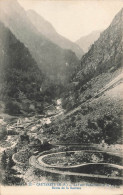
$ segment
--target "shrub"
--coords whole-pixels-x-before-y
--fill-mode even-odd
[[[6,103],[5,108],[5,109],[7,113],[12,115],[16,114],[20,114],[21,112],[20,113],[20,108],[18,104],[18,103],[10,101]]]
[[[7,133],[6,128],[3,126],[1,126],[0,129],[0,140],[4,139],[6,137]]]

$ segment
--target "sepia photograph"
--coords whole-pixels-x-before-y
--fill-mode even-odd
[[[38,195],[45,194],[96,195],[123,195],[123,103],[123,0],[0,0],[0,173],[0,195]]]

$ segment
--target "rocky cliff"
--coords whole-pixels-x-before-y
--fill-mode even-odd
[[[112,22],[110,26],[102,33],[101,33],[100,37],[91,47],[87,54],[84,55],[81,60],[81,66],[76,76],[77,80],[80,80],[81,82],[85,82],[91,78],[98,75],[108,71],[114,71],[120,67],[122,66],[123,60],[123,14],[123,8],[115,17]]]

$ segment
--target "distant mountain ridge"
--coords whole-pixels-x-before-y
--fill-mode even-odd
[[[71,41],[57,33],[55,29],[51,24],[52,23],[50,23],[41,16],[38,14],[33,10],[28,10],[27,13],[28,16],[33,25],[37,28],[36,29],[49,39],[54,43],[58,45],[62,48],[65,49],[69,49],[73,51],[77,56],[77,57],[81,58],[84,53],[82,49],[75,43]]]
[[[69,76],[72,74],[72,70],[79,64],[79,61],[74,52],[62,48],[52,42],[48,39],[36,29],[29,19],[26,12],[19,4],[16,0],[14,0],[12,4],[11,1],[4,1],[0,0],[0,19],[11,31],[16,37],[18,39],[28,48],[32,56],[35,60],[42,71],[44,73],[52,80],[57,83],[61,82],[63,83],[69,80]]]
[[[88,52],[88,51],[93,43],[99,38],[101,31],[93,31],[93,32],[85,36],[83,36],[75,42],[75,43],[79,45],[82,50],[83,48],[84,53]]]

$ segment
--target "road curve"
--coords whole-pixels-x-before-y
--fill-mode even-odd
[[[54,165],[50,165],[44,162],[43,159],[44,158],[48,156],[54,155],[55,154],[55,155],[60,154],[66,153],[64,152],[57,152],[57,153],[53,153],[42,155],[41,156],[37,158],[37,160],[41,165],[42,167],[57,168],[64,168],[65,169],[70,168],[74,168],[88,165],[91,164],[89,165],[93,164],[97,164],[95,163],[86,163],[85,165],[85,163],[77,165],[69,166],[62,166]],[[67,151],[70,152],[81,152],[81,151],[85,152],[89,152],[100,153],[98,152],[103,153],[104,153],[106,152],[101,151],[93,150],[88,151],[90,150],[79,150],[75,151]],[[112,166],[113,167],[121,169],[123,169],[123,166],[118,165],[114,164],[111,164]],[[107,152],[107,154],[115,155],[113,153],[109,152]],[[103,164],[107,165],[111,163],[100,163],[98,164]]]
[[[57,167],[49,166],[45,163],[40,161],[40,165],[38,160],[39,156],[31,156],[29,160],[29,164],[36,168],[37,168],[46,172],[57,174],[65,175],[74,176],[80,176],[90,178],[108,179],[119,180],[123,180],[123,178],[121,177],[108,176],[102,175],[91,174],[79,173],[76,172],[64,171],[64,169],[62,170],[58,170],[54,168],[58,168],[62,169],[61,167]],[[111,166],[116,168],[123,169],[123,167],[119,165],[110,164]],[[109,163],[98,163],[101,164],[106,164],[106,165]],[[42,158],[45,156],[47,155],[43,155]],[[92,164],[94,163],[90,163],[88,164]],[[81,164],[80,166],[82,166]],[[69,168],[68,166],[67,168]],[[85,164],[84,165],[85,167]]]

